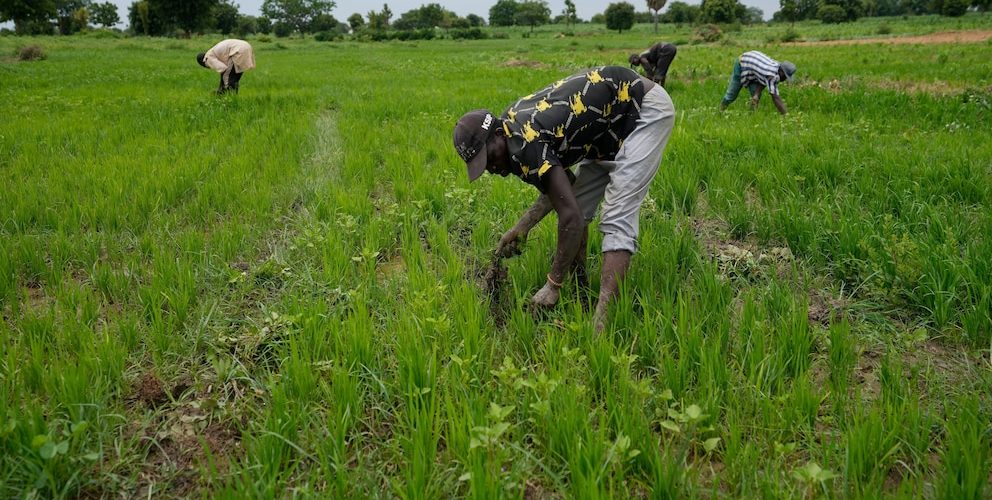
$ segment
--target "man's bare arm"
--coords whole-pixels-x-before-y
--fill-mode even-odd
[[[496,255],[500,257],[509,257],[520,254],[519,244],[526,240],[528,232],[539,223],[553,208],[550,200],[547,195],[542,194],[537,199],[532,206],[527,209],[515,225],[502,236],[497,246]]]
[[[765,86],[758,84],[757,86],[757,90],[752,96],[750,102],[751,111],[755,111],[758,107],[760,100],[761,93],[765,90]]]
[[[773,102],[779,112],[783,115],[787,114],[787,109],[784,102],[778,94],[773,94],[772,97]]]

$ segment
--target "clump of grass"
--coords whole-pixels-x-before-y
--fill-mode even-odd
[[[883,23],[877,28],[876,33],[880,35],[887,35],[892,33],[892,28],[887,23]]]
[[[32,61],[43,60],[47,58],[47,54],[41,46],[37,45],[30,45],[19,48],[16,52],[17,59],[20,61]]]
[[[693,43],[712,43],[718,41],[722,38],[723,33],[719,26],[712,24],[702,24],[694,30]]]
[[[784,43],[799,41],[802,39],[798,31],[790,27],[780,38],[781,42],[786,42]]]

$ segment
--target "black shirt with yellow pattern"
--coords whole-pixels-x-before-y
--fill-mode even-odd
[[[645,91],[644,82],[634,70],[617,66],[606,66],[581,72],[556,82],[519,100],[501,115],[511,159],[520,166],[522,180],[535,186],[542,192],[547,191],[541,178],[555,165],[568,168],[584,159],[613,160],[625,138],[635,129]]]

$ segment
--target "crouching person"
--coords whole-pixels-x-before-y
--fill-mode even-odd
[[[255,64],[252,46],[248,42],[236,39],[225,39],[212,47],[205,53],[197,54],[197,62],[205,68],[215,69],[220,75],[220,84],[217,91],[218,95],[231,91],[238,93],[240,80],[244,72],[254,68]]]
[[[553,209],[558,215],[557,247],[544,286],[531,299],[536,306],[551,307],[558,302],[561,287],[572,273],[582,285],[585,278],[587,225],[595,216],[600,203],[603,261],[599,296],[594,317],[597,332],[604,328],[609,302],[614,299],[637,246],[640,208],[657,171],[675,120],[674,106],[666,90],[627,67],[608,66],[573,74],[518,100],[498,117],[485,109],[468,112],[456,123],[453,140],[457,152],[466,163],[470,182],[487,172],[507,177],[511,174],[541,191],[536,201],[500,240],[496,252],[504,257],[512,254],[534,226]]]

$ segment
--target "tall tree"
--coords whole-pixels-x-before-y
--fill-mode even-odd
[[[277,23],[281,22],[287,24],[300,33],[305,33],[309,31],[311,23],[319,16],[323,14],[329,14],[336,4],[333,0],[264,0],[261,8],[262,14]]]
[[[471,27],[481,27],[485,25],[485,19],[478,15],[474,14],[470,14],[465,17]],[[568,1],[570,0],[565,0]]]
[[[49,20],[56,16],[56,5],[54,0],[0,0],[0,22],[13,21],[15,25],[15,29],[18,34],[41,34],[44,25],[48,25],[47,31],[51,31]]]
[[[701,7],[700,15],[703,21],[711,23],[729,24],[739,21],[743,21],[746,16],[746,7],[737,0],[703,0]]]
[[[545,0],[525,0],[518,5],[514,18],[514,23],[518,25],[531,27],[531,32],[533,32],[535,26],[550,23],[550,9]]]
[[[230,2],[230,0],[221,0],[214,8],[213,12],[214,20],[213,24],[222,34],[226,35],[236,30],[238,26],[238,21],[239,15],[238,5]]]
[[[685,24],[694,23],[698,17],[699,10],[699,6],[695,5],[690,5],[685,2],[677,0],[670,4],[669,8],[662,17],[662,21],[668,23],[673,23],[678,25]]]
[[[659,12],[666,4],[668,0],[647,0],[647,4],[649,9],[654,11],[653,17],[654,23],[654,31],[657,35],[658,31]]]
[[[570,28],[575,21],[576,17],[576,6],[572,0],[565,0],[565,8],[563,12],[564,18],[565,16],[566,26]]]
[[[84,13],[80,10],[86,10],[90,3],[90,0],[55,0],[57,23],[60,33],[64,35],[69,35],[86,28],[86,24],[88,20],[88,12]]]
[[[200,30],[212,21],[211,15],[219,0],[148,0],[156,8],[165,15],[166,19],[170,21],[183,30],[185,37],[189,37],[192,32]]]
[[[117,6],[113,3],[108,1],[101,3],[93,3],[90,8],[92,15],[92,19],[95,24],[99,24],[106,28],[116,25],[120,20]]]
[[[781,18],[790,22],[793,27],[798,15],[798,5],[796,0],[780,0],[780,9],[779,14]]]
[[[363,16],[357,13],[354,13],[348,17],[347,21],[349,25],[353,31],[356,31],[365,25]]]
[[[520,4],[515,0],[499,0],[489,9],[489,22],[491,26],[510,26],[514,25],[516,12]]]
[[[604,13],[607,28],[612,30],[615,29],[620,33],[625,29],[629,30],[634,25],[635,9],[632,4],[625,2],[610,3]]]
[[[158,6],[152,3],[151,0],[140,0],[132,3],[129,9],[129,30],[136,35],[153,36],[164,35],[171,27],[170,23],[160,11]]]
[[[380,15],[384,24],[388,28],[391,24],[391,20],[393,16],[393,13],[389,7],[388,4],[384,4]]]

